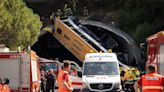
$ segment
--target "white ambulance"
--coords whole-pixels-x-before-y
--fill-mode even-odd
[[[86,54],[85,59],[83,65],[83,74],[82,78],[83,82],[82,87],[82,92],[86,92],[95,91],[99,92],[110,91],[114,91],[119,92],[121,89],[121,82],[119,70],[119,62],[115,53],[88,53],[90,54]]]

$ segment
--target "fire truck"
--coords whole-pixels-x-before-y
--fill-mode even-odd
[[[39,68],[38,57],[34,51],[29,51],[29,53],[23,52],[0,52],[0,77],[1,79],[8,78],[10,81],[9,86],[11,90],[11,92],[38,92],[40,87],[40,73]]]
[[[150,64],[155,64],[157,67],[158,72],[157,70],[157,72],[162,75],[164,75],[164,71],[162,70],[164,70],[163,65],[164,67],[164,31],[161,31],[157,33],[151,36],[150,36],[146,39],[147,45],[147,51],[148,55],[147,60],[148,60],[146,66],[148,66]]]

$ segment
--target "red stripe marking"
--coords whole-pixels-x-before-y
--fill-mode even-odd
[[[19,58],[21,56],[19,55],[0,55],[0,58]]]
[[[72,82],[72,85],[82,85],[82,83],[80,82]]]

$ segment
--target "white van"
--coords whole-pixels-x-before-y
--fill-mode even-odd
[[[90,54],[86,54],[85,59],[83,65],[83,74],[82,78],[83,82],[82,87],[82,92],[99,91],[97,92],[110,91],[116,91],[116,92],[121,90],[121,82],[119,70],[119,65],[117,57],[115,53],[88,53]]]

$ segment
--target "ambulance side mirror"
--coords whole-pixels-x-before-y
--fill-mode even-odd
[[[78,77],[82,77],[82,71],[77,71],[77,73]]]

